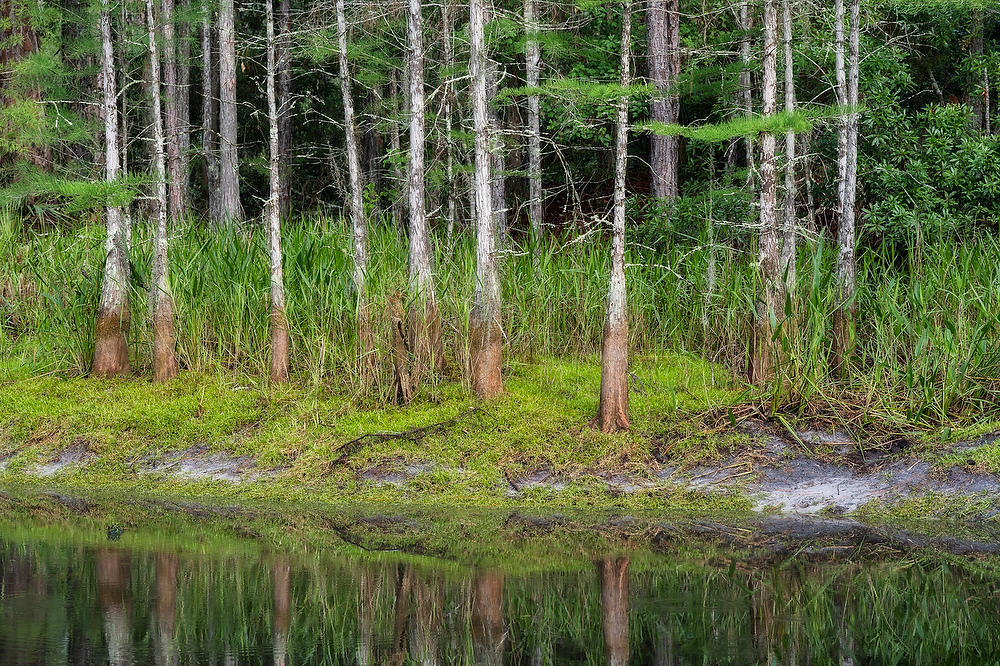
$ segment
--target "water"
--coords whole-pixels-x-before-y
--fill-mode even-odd
[[[0,526],[0,664],[652,664],[1000,664],[1000,585],[988,562],[885,553],[817,558],[801,554],[772,559],[766,563],[711,548],[672,543],[656,552],[640,547],[599,554],[556,548],[557,555],[489,564],[361,549],[338,555],[315,545],[263,546],[260,540],[214,539],[195,532],[179,537],[154,528],[96,535],[92,525],[77,529],[67,522],[41,529],[28,521]]]

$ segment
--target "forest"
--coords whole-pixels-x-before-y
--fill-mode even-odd
[[[772,411],[859,410],[936,428],[1000,415],[1000,162],[994,83],[1000,74],[996,4],[961,0],[672,0],[374,3],[363,0],[79,1],[3,0],[0,136],[0,371],[10,382],[46,375],[172,379],[182,372],[219,373],[332,388],[373,404],[407,404],[442,382],[459,382],[470,395],[489,400],[503,393],[506,374],[547,359],[600,360],[593,426],[608,433],[629,429],[629,397],[641,383],[629,363],[664,352],[689,354],[726,368],[751,397]]]

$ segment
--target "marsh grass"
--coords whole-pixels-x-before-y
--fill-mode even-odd
[[[945,239],[894,265],[870,249],[859,254],[857,348],[846,376],[834,379],[830,367],[831,314],[836,303],[833,279],[834,249],[822,241],[806,242],[800,254],[796,290],[788,304],[798,322],[778,321],[785,361],[775,382],[758,397],[772,409],[806,413],[816,403],[878,412],[910,423],[949,424],[1000,414],[1000,241],[986,234],[970,244]],[[383,314],[388,295],[406,286],[406,249],[388,220],[373,222],[370,239],[369,305],[374,323],[378,372],[373,389],[361,390],[355,325],[357,301],[350,275],[350,231],[338,218],[314,217],[287,222],[284,228],[284,266],[292,340],[292,368],[301,381],[382,402],[389,399],[388,331]],[[0,287],[2,294],[0,375],[12,380],[50,372],[81,376],[89,369],[103,249],[103,227],[27,229],[7,213],[0,224]],[[232,374],[263,382],[268,364],[267,255],[255,228],[212,230],[191,219],[173,230],[171,283],[177,310],[178,356],[184,369]],[[631,347],[637,356],[668,351],[691,351],[742,376],[747,358],[756,281],[751,252],[719,244],[715,291],[706,294],[708,247],[676,243],[661,251],[635,246],[627,256]],[[503,314],[508,369],[546,357],[596,360],[605,310],[608,250],[600,233],[585,238],[550,238],[535,269],[530,255],[515,244],[502,258]],[[461,233],[446,241],[442,233],[434,238],[438,297],[443,316],[448,378],[464,378],[468,317],[474,283],[475,256],[472,235]],[[142,373],[148,369],[152,342],[146,309],[150,256],[148,228],[138,225],[132,251],[132,363]]]

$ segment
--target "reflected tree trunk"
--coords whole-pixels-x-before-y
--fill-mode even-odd
[[[471,626],[474,662],[478,666],[499,666],[503,663],[504,643],[506,637],[503,616],[503,597],[504,575],[498,572],[483,572],[476,576],[473,583],[471,619]]]
[[[288,560],[280,557],[272,566],[273,594],[273,649],[272,653],[274,666],[285,666],[288,652],[288,640],[291,610],[290,573],[290,566]]]
[[[625,557],[609,558],[598,561],[598,569],[601,592],[601,610],[606,662],[610,666],[627,666],[629,659],[629,579],[628,575],[629,559]]]
[[[376,612],[376,603],[381,591],[381,579],[377,572],[370,566],[363,566],[355,573],[355,577],[359,582],[358,607],[358,645],[356,657],[359,666],[371,666],[376,663],[374,651],[375,646],[374,633]]]
[[[133,662],[132,623],[132,600],[130,588],[130,564],[128,554],[122,551],[102,548],[96,553],[98,593],[102,616],[109,663],[113,666],[130,666]]]
[[[412,648],[410,656],[415,662],[424,666],[435,666],[439,664],[438,641],[442,631],[441,624],[442,601],[441,588],[444,582],[433,578],[429,581],[415,578],[413,586],[415,611],[412,616],[411,639]]]
[[[179,662],[174,638],[176,618],[176,604],[179,560],[176,554],[170,553],[157,553],[155,558],[156,578],[155,630],[154,634],[155,658],[157,666],[174,666]]]

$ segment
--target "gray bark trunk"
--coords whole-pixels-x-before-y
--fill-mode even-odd
[[[177,25],[177,86],[178,144],[180,159],[181,179],[180,186],[183,207],[186,212],[190,204],[189,184],[190,176],[191,119],[190,104],[191,89],[190,91],[191,25],[189,18],[191,11],[191,0],[183,0],[184,17]]]
[[[397,230],[402,230],[406,217],[406,209],[408,205],[407,193],[408,189],[404,175],[399,165],[399,159],[402,154],[400,124],[401,120],[400,103],[400,88],[398,83],[396,70],[391,70],[389,81],[389,93],[393,106],[393,116],[390,126],[390,151],[393,157],[392,162],[392,179],[398,191],[397,196],[393,199],[392,206],[393,215]],[[403,233],[399,232],[400,240]]]
[[[168,179],[169,215],[175,223],[184,213],[183,178],[183,167],[181,162],[179,101],[181,96],[178,81],[177,46],[175,34],[174,0],[162,0],[161,11],[161,31],[163,39],[163,66],[162,73],[165,95],[163,102]]]
[[[413,303],[409,316],[410,348],[414,356],[414,381],[418,383],[423,374],[435,362],[441,363],[440,326],[432,266],[432,249],[426,215],[425,182],[425,127],[424,54],[422,25],[422,0],[409,0],[407,17],[409,54],[408,65],[410,131],[407,180],[407,191],[409,206],[409,288]]]
[[[760,223],[758,271],[758,281],[762,292],[758,298],[754,339],[754,347],[750,370],[750,382],[761,386],[771,379],[781,343],[774,340],[774,331],[771,321],[779,318],[778,305],[780,301],[781,281],[779,274],[779,260],[777,212],[776,136],[770,132],[763,132],[761,136],[760,179]],[[764,32],[762,65],[762,113],[765,117],[774,115],[777,111],[777,0],[764,0]]]
[[[540,260],[542,246],[543,212],[543,190],[541,158],[540,105],[540,95],[532,94],[527,99],[528,115],[528,128],[529,224],[534,261],[536,269]],[[526,60],[526,85],[530,88],[537,88],[540,83],[541,53],[538,39],[539,25],[537,14],[536,0],[525,0],[524,14],[527,37],[525,50]]]
[[[282,189],[281,161],[279,135],[279,121],[276,85],[277,51],[274,22],[273,0],[266,0],[267,64],[267,81],[266,85],[269,127],[269,199],[265,208],[267,216],[269,257],[270,261],[270,323],[272,340],[270,378],[272,382],[287,382],[289,370],[289,336],[285,310],[280,222],[280,204]]]
[[[497,246],[501,249],[506,248],[508,239],[505,179],[504,173],[505,167],[505,150],[502,127],[502,121],[497,110],[492,104],[488,104],[487,111],[490,125],[491,147],[491,193],[493,204],[493,213]],[[499,88],[499,64],[493,59],[488,57],[486,65],[487,73],[487,97],[488,101],[496,100]],[[491,19],[489,10],[484,17],[484,23],[488,23]]]
[[[127,285],[127,254],[121,209],[110,205],[105,209],[106,219],[105,260],[96,323],[95,345],[92,374],[96,376],[109,377],[128,373],[130,369],[127,343],[125,337],[129,319],[129,307]],[[99,17],[102,51],[103,112],[105,128],[105,179],[111,183],[119,178],[118,109],[111,22],[106,3],[101,8]]]
[[[281,181],[281,193],[279,209],[281,217],[286,218],[290,214],[291,202],[291,181],[290,177],[292,136],[291,125],[293,106],[291,94],[291,64],[290,55],[291,33],[291,13],[290,0],[280,0],[278,8],[278,29],[277,90],[279,145],[279,150]]]
[[[743,66],[740,76],[740,86],[742,91],[744,112],[747,117],[751,117],[753,113],[753,93],[751,69],[751,48],[750,35],[753,25],[753,20],[749,0],[741,0],[740,11],[740,18],[743,35],[741,43],[741,59]],[[746,181],[748,189],[753,186],[755,165],[754,154],[754,143],[752,138],[748,136],[745,140],[747,167],[747,176]]]
[[[796,136],[794,130],[788,129],[785,136],[785,180],[782,251],[781,260],[781,270],[783,274],[785,292],[789,295],[793,294],[796,277],[797,218],[796,211],[797,192],[795,175],[797,162],[796,153]],[[792,40],[792,23],[791,0],[782,0],[782,16],[785,68],[784,73],[784,101],[785,111],[790,114],[795,112],[796,104],[794,84],[794,68]]]
[[[651,104],[651,120],[666,124],[677,123],[679,118],[679,97],[672,89],[680,72],[680,54],[679,7],[678,0],[653,0],[648,11],[649,73],[657,92]],[[679,137],[654,135],[651,141],[652,192],[654,197],[671,200],[678,195]]]
[[[219,100],[220,180],[219,184],[220,196],[220,216],[223,221],[228,223],[242,220],[243,212],[240,202],[236,92],[236,72],[234,0],[221,0],[219,8]]]
[[[351,88],[351,75],[347,55],[347,23],[344,0],[336,0],[338,36],[340,81],[344,112],[345,134],[350,185],[350,214],[352,223],[353,241],[354,280],[357,302],[357,318],[362,380],[367,381],[373,358],[373,343],[370,330],[366,286],[367,264],[367,226],[363,203],[363,189],[358,134]]]
[[[146,0],[146,8],[149,40],[150,74],[149,86],[153,121],[153,151],[156,209],[157,216],[153,242],[153,260],[149,300],[154,342],[154,381],[168,381],[177,375],[177,366],[175,354],[174,311],[168,276],[168,238],[166,168],[164,150],[164,126],[160,87],[160,63],[156,35],[156,23],[153,0]],[[166,15],[162,19],[166,26]]]
[[[219,194],[219,169],[217,151],[217,139],[216,114],[217,108],[215,86],[216,79],[212,63],[213,44],[211,22],[211,11],[206,8],[201,27],[202,69],[202,147],[205,166],[205,181],[208,199],[208,214],[211,221],[218,221],[221,216],[221,204]]]
[[[496,243],[491,186],[491,143],[487,93],[487,55],[485,51],[485,11],[481,0],[470,0],[470,51],[471,103],[473,116],[475,161],[474,172],[475,223],[476,233],[476,280],[473,306],[470,318],[470,367],[472,388],[478,397],[491,398],[502,393],[502,343],[501,298],[496,253]]]
[[[611,261],[606,321],[603,334],[600,400],[592,425],[607,434],[629,429],[628,408],[628,328],[624,255],[625,248],[626,190],[629,109],[628,97],[623,95],[618,102],[616,134],[613,227]],[[631,84],[631,0],[624,0],[623,5],[623,16],[621,42],[620,82],[623,89]]]
[[[442,6],[442,24],[443,64],[445,69],[448,73],[444,85],[443,98],[445,131],[446,177],[447,219],[447,236],[449,243],[453,236],[457,214],[457,201],[454,162],[453,121],[454,92],[453,87],[454,47],[452,42],[453,34],[451,8],[451,0],[444,0]]]

